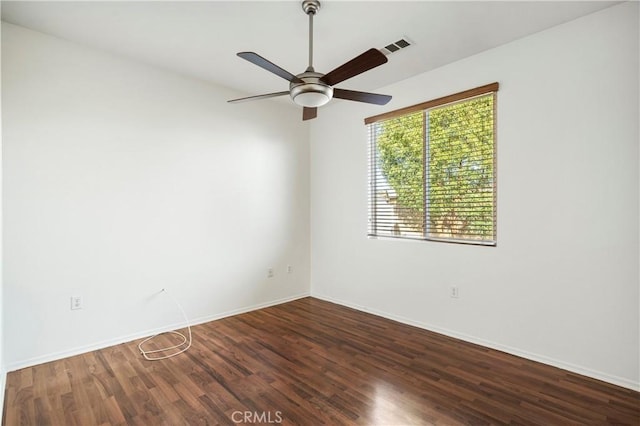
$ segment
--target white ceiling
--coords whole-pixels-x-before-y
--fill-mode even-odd
[[[103,2],[99,1],[57,2],[2,1],[2,20],[85,45],[132,58],[173,71],[228,87],[250,95],[289,90],[286,81],[234,55],[240,51],[254,51],[294,74],[304,71],[307,65],[308,21],[298,1],[183,1]],[[381,48],[405,35],[416,44],[389,56],[387,64],[340,84],[344,88],[371,91],[395,82],[610,6],[618,2],[597,1],[543,2],[524,2],[346,1],[322,1],[322,8],[314,20],[315,34],[314,65],[317,71],[325,73],[372,47]]]

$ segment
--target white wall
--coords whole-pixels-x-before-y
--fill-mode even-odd
[[[639,388],[639,186],[638,3],[622,4],[376,91],[395,96],[386,108],[343,102],[327,108],[311,128],[311,168],[312,294],[423,327],[484,344],[634,388]],[[367,134],[362,118],[489,83],[498,80],[498,244],[496,248],[425,242],[409,242],[367,238]],[[460,286],[460,299],[452,299],[447,295],[450,285]]]
[[[304,295],[309,293],[309,248],[308,127],[300,121],[299,109],[262,104],[229,105],[225,100],[241,95],[6,23],[2,27],[2,82],[4,161],[4,265],[5,361],[9,370],[139,336],[182,322],[178,309],[166,295],[157,293],[165,286],[181,303],[194,323]],[[84,309],[70,311],[71,295],[83,296]],[[268,267],[275,267],[275,277],[267,279]],[[287,264],[293,265],[293,274],[285,274]]]
[[[6,372],[4,364],[4,327],[3,288],[3,272],[2,251],[2,240],[3,226],[2,213],[3,211],[2,204],[2,136],[1,132],[2,126],[2,106],[0,101],[0,413],[3,413],[4,396],[5,390]],[[0,20],[0,46],[2,39],[1,35],[2,23]],[[2,67],[2,59],[0,54],[0,71]],[[2,89],[1,78],[0,79],[0,93],[2,93]]]

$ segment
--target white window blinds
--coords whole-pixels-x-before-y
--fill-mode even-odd
[[[498,83],[492,84],[366,119],[369,132],[369,235],[490,245],[496,245],[496,187],[495,100]]]

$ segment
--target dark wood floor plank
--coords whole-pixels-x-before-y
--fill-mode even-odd
[[[640,393],[476,345],[312,298],[292,302],[192,327],[194,345],[185,353],[162,361],[146,361],[139,352],[136,341],[9,373],[6,384],[3,425],[81,425],[233,425],[249,416],[253,423],[281,420],[283,424],[338,425],[396,425],[511,424],[528,425],[617,424],[640,425]],[[175,335],[162,335],[147,344],[149,348],[158,348],[175,341]]]

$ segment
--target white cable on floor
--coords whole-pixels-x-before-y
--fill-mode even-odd
[[[139,349],[144,358],[150,361],[162,360],[170,358],[180,354],[186,351],[191,347],[192,341],[192,336],[191,329],[187,315],[177,300],[163,288],[161,292],[168,294],[178,307],[184,317],[188,330],[188,338],[182,333],[175,331],[169,331],[156,334],[143,340],[138,346]],[[142,346],[147,342],[162,334],[173,334],[182,337],[183,341],[176,345],[169,347],[153,350],[144,350]],[[179,348],[186,344],[187,346],[177,351],[177,352],[162,356],[150,357],[149,354],[164,352]]]

